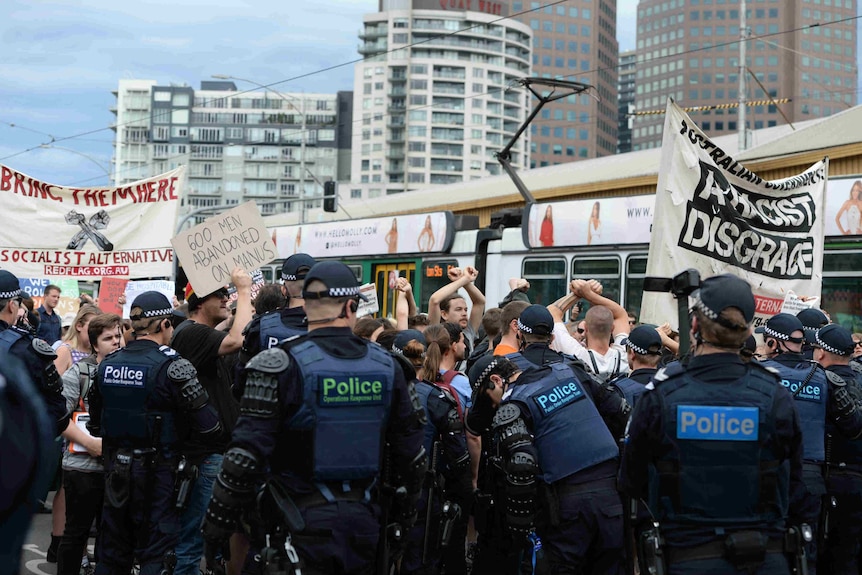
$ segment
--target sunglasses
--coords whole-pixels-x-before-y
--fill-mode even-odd
[[[586,331],[585,330],[584,328],[576,328],[577,333],[582,334]]]

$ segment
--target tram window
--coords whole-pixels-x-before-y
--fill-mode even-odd
[[[566,271],[566,263],[564,259],[525,259],[522,268],[522,277],[531,283],[527,295],[532,303],[547,306],[568,293]]]
[[[421,268],[422,272],[421,283],[421,293],[418,305],[418,309],[427,313],[428,302],[431,295],[439,289],[450,283],[447,273],[450,268],[459,266],[457,260],[456,259],[446,260],[424,261]]]
[[[373,273],[376,286],[379,310],[376,317],[386,317],[395,318],[397,292],[394,288],[394,280],[398,277],[405,277],[412,286],[415,282],[415,263],[411,262],[398,262],[400,263],[373,264]]]
[[[824,276],[822,284],[821,303],[821,308],[828,312],[833,322],[838,323],[854,332],[862,332],[862,271],[862,252],[835,252],[824,254]]]
[[[574,258],[572,268],[572,279],[597,279],[603,286],[602,295],[616,302],[620,302],[621,286],[621,264],[619,258]],[[589,307],[589,303],[584,301],[580,318],[584,316]]]
[[[265,266],[260,268],[264,278],[265,283],[273,283],[274,270],[273,266]]]
[[[628,257],[626,265],[626,280],[625,299],[622,303],[627,311],[634,313],[637,318],[640,318],[644,279],[646,273],[647,263],[647,257]]]

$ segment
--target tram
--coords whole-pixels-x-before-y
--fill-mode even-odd
[[[418,309],[426,312],[430,295],[448,282],[447,268],[473,266],[481,272],[476,283],[486,297],[486,309],[495,306],[509,291],[507,279],[520,276],[530,281],[530,301],[547,305],[566,293],[570,278],[592,278],[602,282],[605,294],[639,317],[653,214],[654,195],[639,195],[534,203],[523,209],[506,209],[494,214],[488,227],[480,228],[477,216],[454,215],[450,212],[436,212],[270,227],[280,258],[263,272],[268,280],[279,278],[281,262],[294,252],[306,252],[319,259],[336,258],[351,266],[360,282],[375,284],[380,310],[377,315],[394,316],[395,299],[392,287],[395,276],[405,277],[412,283]],[[858,215],[845,201],[857,189],[862,196],[860,177],[830,179],[827,192],[826,227],[827,233],[820,306],[836,321],[855,331],[862,331],[862,229],[850,229]]]

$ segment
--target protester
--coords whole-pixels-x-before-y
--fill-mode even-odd
[[[46,286],[43,292],[43,303],[37,310],[40,316],[40,321],[36,336],[51,344],[61,339],[61,319],[55,311],[59,303],[61,289],[55,285],[51,284]]]
[[[203,541],[200,528],[229,440],[239,412],[239,405],[232,392],[232,372],[220,359],[240,351],[244,341],[243,332],[252,319],[251,287],[252,281],[248,273],[237,267],[232,271],[231,278],[237,292],[236,311],[232,325],[226,333],[215,328],[230,317],[227,289],[223,288],[207,295],[199,295],[192,291],[187,296],[189,318],[177,327],[171,340],[172,347],[196,369],[201,386],[205,389],[220,421],[222,433],[204,439],[188,441],[184,452],[188,465],[197,469],[198,476],[192,487],[187,506],[182,514],[179,541],[176,548],[177,562],[175,575],[197,574],[203,554]]]

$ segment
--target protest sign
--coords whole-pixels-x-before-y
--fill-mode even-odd
[[[277,259],[276,249],[254,202],[248,202],[235,208],[207,219],[202,223],[177,235],[170,241],[196,294],[208,294],[230,283],[232,270],[238,266],[250,272]]]
[[[250,295],[252,302],[256,298],[259,291],[265,284],[265,278],[262,271],[259,268],[249,273],[252,283],[250,290]],[[229,301],[230,303],[235,302],[238,297],[235,285],[231,285],[228,291]]]
[[[80,306],[80,302],[79,298],[80,294],[77,282],[76,280],[71,280],[44,278],[19,278],[19,286],[22,292],[34,300],[34,309],[38,309],[43,303],[43,296],[45,288],[49,285],[55,285],[61,289],[61,295],[54,313],[61,317],[69,313],[76,314]]]
[[[373,283],[367,283],[360,286],[360,293],[366,297],[368,301],[359,300],[359,305],[356,313],[357,317],[361,317],[379,312],[379,305],[377,295],[376,285]]]
[[[118,303],[119,297],[125,293],[126,286],[129,280],[127,278],[109,277],[104,277],[101,282],[99,292],[99,306],[102,311],[106,313],[113,313],[123,316],[123,306]]]
[[[786,313],[794,315],[798,314],[802,310],[813,308],[819,303],[820,299],[817,297],[804,299],[798,296],[791,290],[786,295],[781,308],[781,313]]]
[[[131,307],[134,300],[138,295],[147,291],[157,291],[165,295],[169,302],[173,302],[174,292],[174,282],[165,280],[146,280],[142,281],[128,281],[125,289],[126,301],[123,307],[123,318],[129,318]]]
[[[182,185],[183,167],[155,177],[116,187],[83,188],[65,187],[40,181],[0,164],[0,191],[5,213],[15,215],[4,219],[4,225],[0,227],[0,266],[21,277],[82,278],[97,278],[107,275],[127,275],[133,278],[171,276],[173,253],[169,241],[173,233]]]
[[[821,291],[824,238],[825,192],[828,173],[828,160],[819,161],[801,174],[780,180],[767,181],[745,168],[719,147],[671,100],[667,107],[661,163],[655,201],[654,220],[646,276],[670,277],[688,268],[698,269],[702,278],[724,273],[737,275],[751,284],[756,300],[756,326],[781,309],[788,291],[818,298]],[[676,307],[669,294],[644,293],[641,321],[659,324],[676,318]]]

